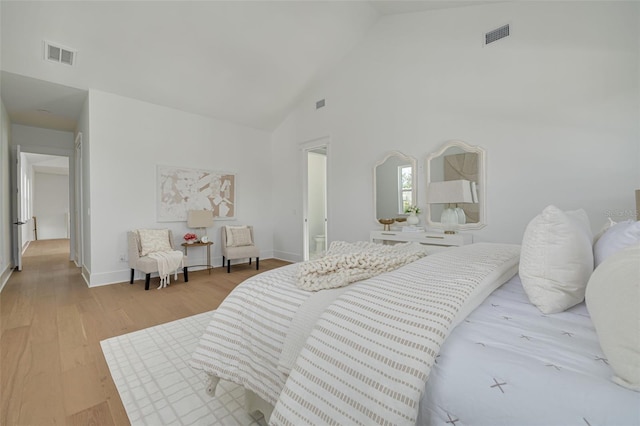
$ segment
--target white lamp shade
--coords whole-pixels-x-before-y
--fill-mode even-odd
[[[189,210],[187,218],[187,226],[191,228],[205,228],[212,227],[214,223],[213,216],[213,212],[209,210]]]
[[[473,203],[474,199],[472,193],[472,182],[465,180],[451,180],[453,181],[432,182],[429,184],[427,197],[428,199],[428,203],[434,204],[443,203]]]

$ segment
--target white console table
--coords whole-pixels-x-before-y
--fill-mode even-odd
[[[418,242],[425,245],[444,246],[460,246],[473,243],[473,235],[464,233],[448,234],[433,232],[411,232],[389,231],[378,230],[370,232],[370,241],[384,243],[388,241],[399,242]]]

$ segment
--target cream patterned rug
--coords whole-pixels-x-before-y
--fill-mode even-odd
[[[254,418],[244,411],[244,390],[237,385],[221,381],[217,389],[216,397],[212,398],[205,393],[206,384],[202,372],[194,370],[187,364],[211,316],[211,312],[201,314],[101,341],[101,346],[114,381],[130,421],[132,425],[265,425],[262,416]]]

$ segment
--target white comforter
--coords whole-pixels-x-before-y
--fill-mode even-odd
[[[431,367],[441,344],[461,311],[468,312],[480,303],[484,297],[514,274],[519,255],[519,246],[477,244],[445,251],[419,260],[397,270],[352,285],[321,317],[290,375],[278,368],[288,330],[299,308],[309,297],[311,293],[297,289],[293,282],[297,266],[293,265],[263,274],[238,286],[216,312],[192,359],[192,365],[216,377],[231,380],[244,386],[277,407],[271,419],[274,424],[341,423],[347,418],[350,423],[376,423],[413,424],[417,418],[418,403]]]
[[[610,380],[613,372],[600,348],[596,334],[584,302],[559,314],[545,315],[529,302],[517,274],[513,279],[494,292],[453,331],[442,347],[428,382],[421,403],[418,424],[428,425],[557,426],[640,426],[640,394],[617,385]]]

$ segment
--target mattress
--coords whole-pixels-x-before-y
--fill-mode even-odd
[[[640,394],[618,386],[610,380],[613,373],[599,345],[597,336],[584,302],[560,314],[545,315],[529,302],[517,275],[492,294],[453,331],[442,346],[428,381],[420,405],[418,424],[431,425],[564,425],[617,425],[640,425]]]

